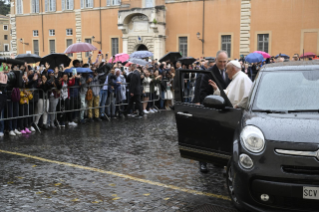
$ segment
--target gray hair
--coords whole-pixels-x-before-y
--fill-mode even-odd
[[[228,53],[227,52],[223,50],[219,50],[216,55],[216,60],[220,54],[223,53],[225,53],[228,57]]]

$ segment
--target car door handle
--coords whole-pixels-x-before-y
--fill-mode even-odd
[[[179,115],[184,115],[182,116],[192,117],[193,115],[189,113],[179,112],[176,113]]]

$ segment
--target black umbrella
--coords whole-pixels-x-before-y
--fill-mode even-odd
[[[215,57],[205,57],[205,60],[210,60],[215,61]]]
[[[173,63],[178,60],[178,59],[182,57],[180,53],[178,52],[170,52],[168,53],[162,57],[159,61],[160,62],[162,62],[169,61]]]
[[[192,64],[197,60],[195,58],[191,57],[181,57],[183,58],[179,58],[178,61],[179,61],[183,64],[188,65]]]
[[[46,62],[49,63],[51,69],[52,69],[61,65],[62,63],[64,67],[68,67],[70,64],[71,60],[67,55],[63,54],[49,54],[41,59],[40,64],[41,65],[45,65]]]
[[[107,73],[112,69],[113,65],[113,64],[108,63],[106,64],[105,64],[102,66],[96,69],[96,72],[99,73]]]
[[[5,63],[15,65],[24,65],[24,61],[20,60],[13,59],[9,58],[0,57],[0,63]]]
[[[18,59],[28,63],[36,63],[41,61],[41,57],[35,54],[20,54],[16,56],[16,59]]]

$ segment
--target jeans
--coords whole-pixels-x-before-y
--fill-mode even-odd
[[[86,102],[86,95],[85,93],[83,94],[80,93],[80,97],[81,107],[82,110],[80,112],[80,119],[82,120],[84,119],[84,115],[85,111],[84,109],[87,107]]]
[[[59,102],[59,98],[55,98],[54,96],[50,96],[50,103],[49,110],[51,114],[50,113],[50,118],[51,126],[54,126],[54,121],[56,118],[56,114],[55,114],[57,107],[57,106]]]
[[[11,100],[7,102],[7,116],[8,118],[15,117],[19,116],[19,102],[12,102]],[[8,126],[9,131],[11,131],[17,129],[17,127],[18,119],[12,119],[14,120],[10,120],[6,121],[6,123]]]
[[[109,95],[108,102],[107,100],[107,105],[109,105],[109,107],[107,109],[107,115],[110,116],[114,117],[115,116],[115,112],[116,96],[113,94],[115,94],[114,92],[110,92]]]
[[[99,105],[103,108],[100,108],[100,113],[101,117],[105,116],[105,107],[104,107],[106,104],[108,96],[108,90],[100,90],[100,96]]]
[[[37,111],[34,113],[39,114],[43,113],[43,123],[41,124],[47,124],[47,118],[48,114],[47,111],[49,111],[49,101],[48,99],[44,99],[40,98],[38,101],[37,106],[35,111]],[[41,115],[39,115],[36,117],[35,124],[37,124],[38,125]]]

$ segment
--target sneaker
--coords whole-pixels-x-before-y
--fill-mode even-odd
[[[158,112],[158,109],[157,111],[154,107],[152,110],[156,113]]]
[[[69,126],[76,126],[78,125],[74,122],[69,122]]]
[[[25,128],[25,132],[29,134],[32,132],[27,128]]]
[[[91,118],[90,118],[86,121],[89,122],[93,122],[95,121]]]
[[[20,133],[22,134],[26,134],[26,131],[25,130],[21,130]]]
[[[35,132],[36,131],[31,125],[30,130],[31,132]]]
[[[147,114],[150,113],[146,110],[142,111],[145,113],[143,114]]]
[[[149,111],[150,113],[154,113],[156,112],[152,109],[150,109]]]
[[[0,137],[3,137],[4,135],[4,133],[2,132],[0,132]]]
[[[102,122],[102,119],[98,118],[94,118],[95,121]]]
[[[54,129],[58,128],[53,124],[52,124],[49,126],[53,129]]]
[[[9,132],[9,135],[14,136],[16,136],[15,132],[13,130]]]
[[[65,127],[65,123],[63,122],[61,122],[60,126],[63,127]]]
[[[17,135],[21,135],[22,133],[16,129],[15,129],[14,133]]]

